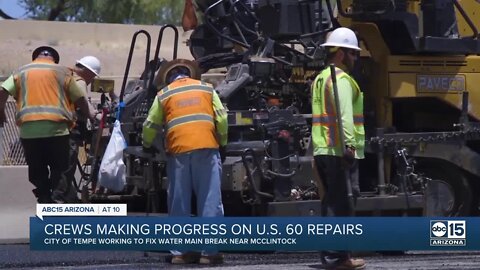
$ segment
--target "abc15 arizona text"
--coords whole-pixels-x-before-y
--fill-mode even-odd
[[[430,220],[430,246],[466,246],[466,220]]]

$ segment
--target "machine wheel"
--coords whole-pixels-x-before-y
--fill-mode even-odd
[[[470,214],[472,199],[472,195],[471,188],[466,175],[455,166],[444,161],[427,159],[425,160],[419,160],[418,164],[416,167],[417,172],[431,179],[427,184],[425,192],[425,202],[424,216],[466,216]]]

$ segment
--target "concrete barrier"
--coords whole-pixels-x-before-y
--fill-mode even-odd
[[[132,37],[135,32],[141,29],[146,30],[151,36],[150,58],[152,59],[154,54],[158,36],[161,26],[157,25],[138,25],[66,22],[23,20],[0,20],[0,25],[2,40],[0,44],[0,58],[3,62],[0,66],[0,77],[6,77],[19,67],[30,62],[32,52],[37,46],[48,45],[57,49],[60,55],[60,64],[67,66],[73,66],[78,59],[86,55],[93,55],[98,57],[102,63],[101,77],[115,79],[115,92],[119,92],[124,73]],[[137,39],[130,72],[130,77],[139,77],[144,69],[144,64],[146,48],[146,38],[140,34]],[[159,55],[168,60],[172,59],[174,40],[174,35],[172,29],[166,29],[164,33]],[[177,28],[179,33],[178,58],[193,59],[186,42],[192,32],[184,32],[182,28]]]
[[[29,218],[35,215],[36,200],[32,192],[33,187],[28,180],[28,171],[26,166],[0,166],[0,244],[13,243],[29,243]]]

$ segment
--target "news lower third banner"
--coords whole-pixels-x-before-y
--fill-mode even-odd
[[[30,244],[32,250],[141,250],[152,251],[185,250],[254,251],[268,250],[283,251],[340,250],[370,250],[374,251],[389,250],[480,250],[480,218],[370,217],[329,218],[319,217],[227,217],[223,218],[137,217],[132,216],[88,217],[62,217],[30,217]]]

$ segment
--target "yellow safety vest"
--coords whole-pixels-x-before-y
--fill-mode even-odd
[[[327,155],[342,156],[341,145],[339,139],[339,131],[337,123],[337,111],[334,98],[330,69],[326,68],[317,76],[312,86],[312,138],[314,149],[314,155]],[[353,129],[353,138],[345,138],[345,143],[355,146],[356,150],[356,158],[364,158],[364,151],[365,139],[363,109],[363,94],[360,90],[358,85],[353,78],[337,67],[336,72],[337,80],[346,79],[349,81],[353,91],[351,101],[353,114],[344,116],[348,119],[352,119],[353,127],[344,125],[344,129]],[[342,89],[338,89],[340,97]]]

